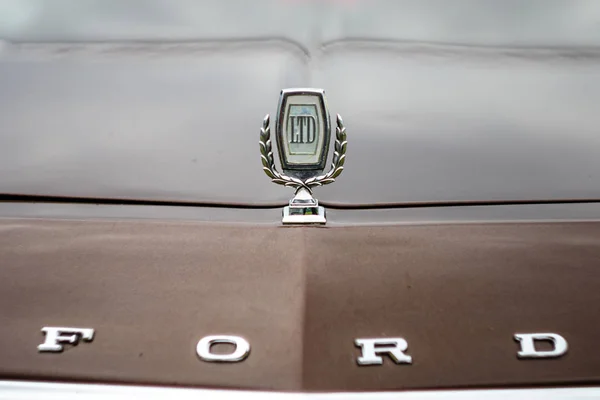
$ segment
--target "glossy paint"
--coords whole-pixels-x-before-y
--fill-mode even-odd
[[[0,316],[0,376],[4,379],[23,379],[282,390],[337,392],[412,389],[582,385],[600,383],[600,360],[595,356],[600,328],[597,318],[600,301],[598,261],[600,257],[600,224],[587,222],[476,224],[307,228],[154,221],[84,221],[0,219],[1,272],[0,303],[5,305]],[[356,338],[404,338],[413,364],[357,365],[362,350],[354,345]],[[236,363],[213,363],[200,360],[196,351],[201,338],[219,334],[242,336],[252,347],[246,360]],[[570,350],[559,359],[518,359],[520,345],[512,337],[515,333],[553,332],[567,339]],[[44,341],[41,326],[69,326],[95,328],[94,341],[57,353],[39,353],[37,346]]]
[[[600,101],[599,5],[595,0],[493,1],[308,1],[204,2],[153,2],[87,1],[67,15],[33,0],[20,14],[5,8],[0,59],[0,192],[9,193],[264,204],[287,201],[292,193],[269,183],[262,174],[257,141],[263,115],[275,113],[280,89],[288,87],[320,87],[326,90],[331,112],[343,114],[349,141],[346,169],[338,183],[315,191],[319,200],[353,204],[417,201],[585,198],[600,198],[600,167],[597,105]],[[17,19],[30,15],[30,25]]]
[[[600,203],[517,204],[520,200],[600,199],[598,108],[600,97],[600,4],[595,0],[414,0],[295,1],[95,0],[66,0],[0,0],[0,194],[177,201],[179,205],[136,205],[33,202],[0,202],[0,366],[2,379],[191,386],[284,391],[354,392],[417,389],[599,385],[600,364],[595,353],[600,332],[598,279]],[[328,211],[327,228],[281,228],[281,209],[293,192],[270,183],[261,170],[257,137],[265,114],[275,115],[279,90],[289,87],[322,87],[326,92],[331,114],[342,113],[348,132],[347,164],[339,181],[314,192]],[[356,338],[405,338],[412,365],[357,366]],[[196,351],[202,337],[219,334],[239,335],[252,344],[252,353],[240,363],[203,362]],[[568,339],[568,352],[556,359],[519,359],[515,334],[552,332]],[[56,354],[39,354],[42,326],[94,327],[94,340]]]

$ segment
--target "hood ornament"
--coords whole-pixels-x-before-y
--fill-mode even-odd
[[[272,182],[295,189],[295,195],[284,209],[282,221],[284,225],[303,224],[326,224],[325,210],[312,195],[313,188],[333,183],[342,172],[345,161],[347,144],[346,131],[341,116],[337,115],[335,146],[330,170],[324,174],[330,141],[330,123],[326,100],[322,89],[283,89],[280,95],[276,125],[276,135],[282,172],[278,171],[275,165],[270,136],[270,118],[268,113],[264,119],[260,135],[260,148],[263,170]]]

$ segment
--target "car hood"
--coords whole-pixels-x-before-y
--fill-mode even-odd
[[[245,38],[140,41],[124,40],[65,42],[5,41],[0,48],[0,145],[1,193],[104,198],[117,198],[264,205],[287,201],[293,192],[271,184],[262,171],[258,147],[259,131],[264,115],[275,112],[280,89],[288,87],[324,87],[332,114],[342,114],[348,133],[347,163],[338,183],[316,190],[318,199],[347,205],[428,201],[600,198],[600,137],[597,133],[597,105],[600,101],[600,77],[597,66],[599,54],[595,47],[569,46],[550,39],[511,47],[511,41],[486,40],[484,35],[464,44],[437,42],[435,38],[386,33],[353,37],[343,33],[310,38],[311,30],[289,31],[278,25],[268,35]]]
[[[277,227],[153,221],[0,220],[0,249],[3,259],[0,299],[6,306],[2,315],[0,374],[3,378],[91,382],[330,392],[421,389],[580,385],[600,383],[600,360],[595,354],[600,327],[598,320],[598,260],[600,256],[600,226],[599,222],[482,224],[281,229]],[[413,357],[413,365],[396,365],[387,358],[382,366],[358,366],[355,338],[402,337],[409,342],[407,354]],[[252,343],[251,355],[242,363],[210,363],[199,360],[194,348],[201,337],[220,334],[239,335]],[[556,332],[569,342],[569,352],[562,359],[519,360],[515,333]],[[72,326],[93,328],[98,332],[92,342],[66,348],[63,354],[39,354],[37,348],[44,338],[39,329],[45,326]]]

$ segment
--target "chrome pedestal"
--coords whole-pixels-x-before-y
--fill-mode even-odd
[[[284,207],[282,214],[283,214],[282,223],[285,225],[322,225],[326,224],[326,217],[325,208],[318,205],[318,201],[305,189],[300,189],[296,194],[294,198],[289,201],[289,206]]]

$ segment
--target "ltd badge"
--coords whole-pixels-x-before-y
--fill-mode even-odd
[[[260,150],[263,170],[272,182],[295,189],[295,195],[283,211],[283,224],[326,224],[325,210],[312,195],[312,191],[316,187],[332,183],[343,172],[347,149],[346,132],[341,116],[337,115],[337,127],[331,166],[328,172],[324,172],[328,155],[331,133],[329,114],[323,89],[283,89],[280,95],[276,124],[276,136],[282,172],[278,171],[275,165],[270,136],[270,118],[268,114],[264,119],[260,135]]]

